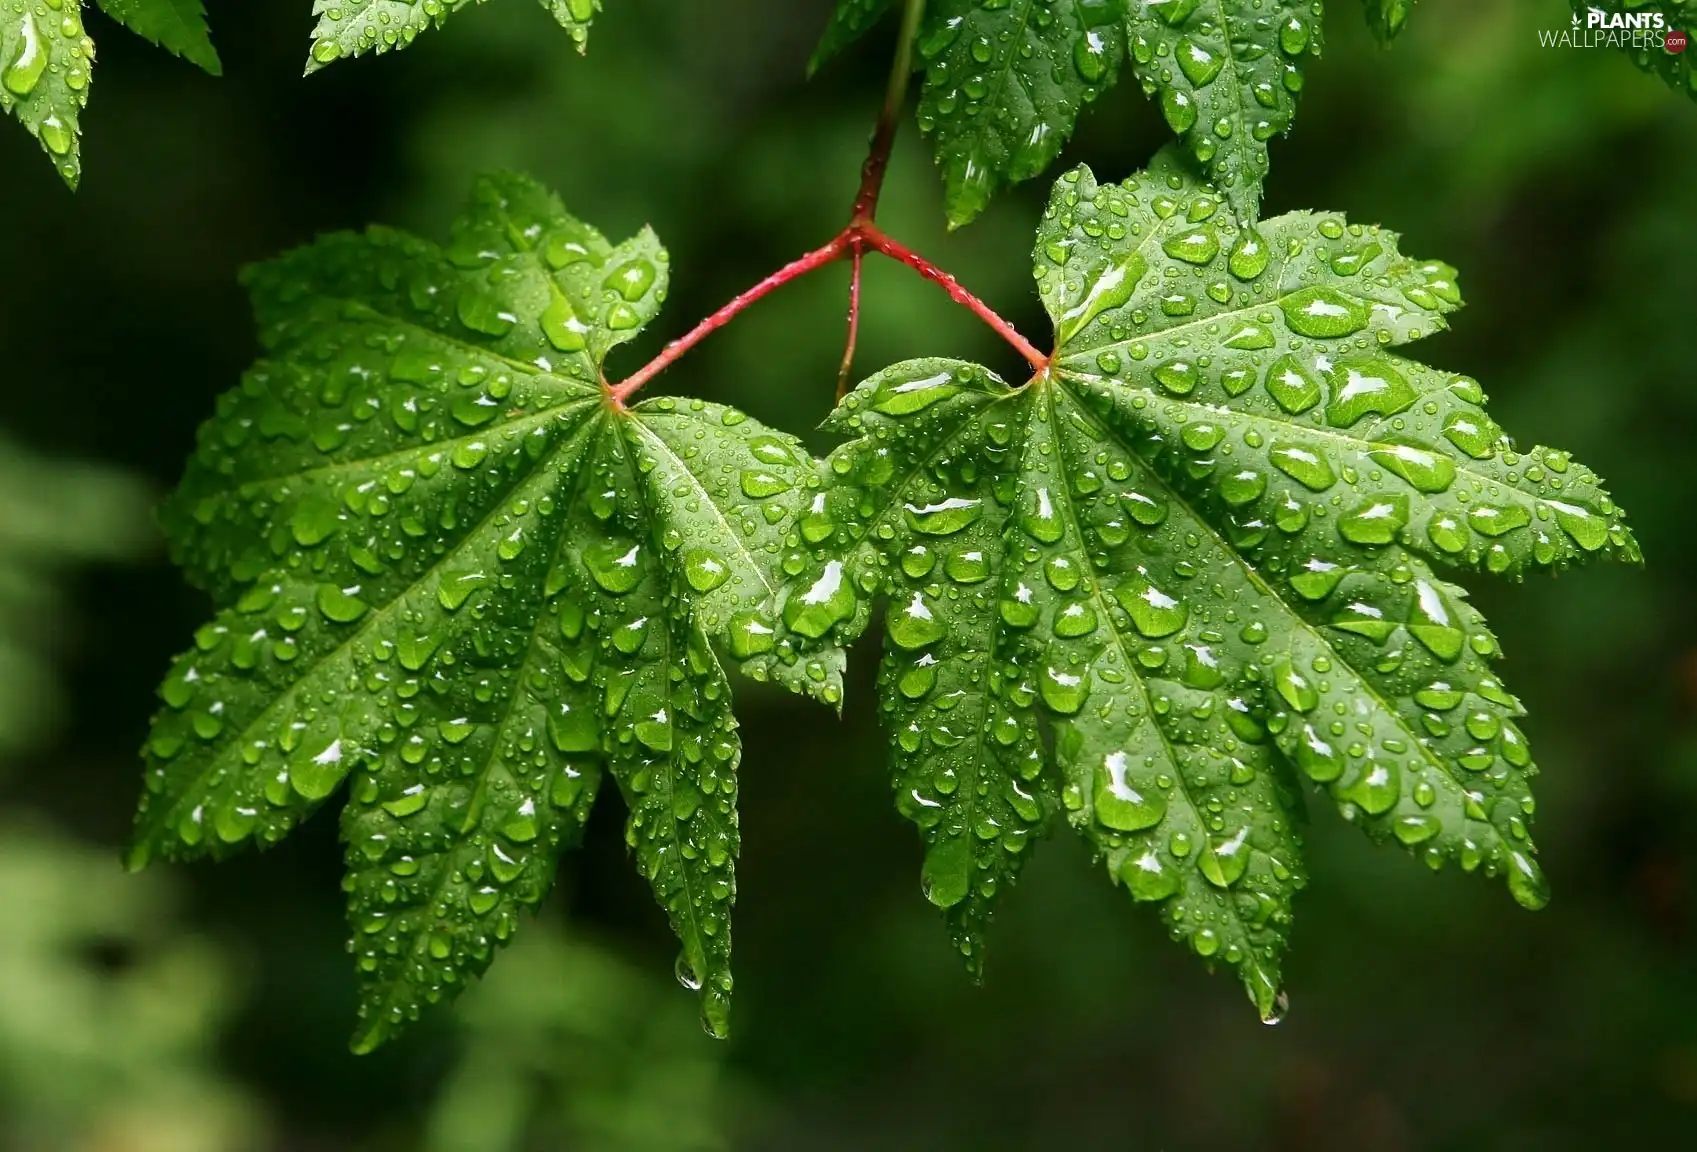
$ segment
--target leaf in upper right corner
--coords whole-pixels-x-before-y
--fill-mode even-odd
[[[315,28],[307,69],[309,73],[340,59],[370,53],[379,54],[408,47],[420,32],[440,27],[452,14],[484,0],[315,0],[313,13],[321,18]],[[542,5],[581,47],[585,44],[589,27],[602,5],[602,0],[539,0]]]
[[[1606,42],[1624,51],[1640,69],[1659,76],[1673,89],[1697,100],[1697,52],[1685,46],[1676,52],[1668,50],[1669,34],[1681,31],[1687,39],[1697,33],[1697,0],[1603,0],[1599,2],[1572,0],[1575,30],[1607,38]]]
[[[1129,19],[1132,66],[1146,92],[1157,96],[1166,120],[1226,196],[1240,220],[1255,220],[1268,165],[1267,141],[1289,129],[1303,81],[1302,65],[1306,57],[1320,53],[1320,4],[1315,0],[1141,0],[1132,4]]]
[[[192,62],[213,76],[221,75],[221,63],[212,43],[202,0],[98,0],[103,12],[144,39]]]
[[[0,109],[18,118],[43,146],[63,180],[74,189],[80,180],[80,111],[86,104],[95,47],[84,31],[78,5],[52,7],[44,0],[16,1],[0,8]]]
[[[1126,49],[1125,0],[939,0],[928,9],[917,46],[925,77],[918,113],[921,130],[931,136],[945,186],[945,208],[950,225],[957,228],[978,216],[1000,186],[1037,177],[1053,162],[1072,133],[1080,111],[1114,83]]]
[[[1388,46],[1401,32],[1412,10],[1415,0],[1363,0],[1367,22],[1376,39],[1383,45]]]

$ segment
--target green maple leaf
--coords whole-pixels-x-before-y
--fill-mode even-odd
[[[347,893],[362,992],[362,1050],[476,975],[547,889],[562,850],[577,840],[605,767],[624,793],[634,854],[681,937],[680,978],[699,987],[707,1025],[723,1033],[729,998],[729,915],[734,896],[738,743],[727,678],[710,645],[770,597],[780,546],[801,505],[813,463],[800,445],[723,406],[658,398],[625,410],[602,385],[603,359],[656,315],[667,289],[667,256],[648,230],[615,247],[528,180],[485,178],[446,249],[389,229],[331,236],[247,273],[266,354],[223,399],[163,516],[174,557],[214,598],[218,612],[168,674],[145,753],[148,765],[129,863],[223,855],[245,845],[271,845],[346,784]],[[828,681],[842,661],[829,652],[816,667],[772,669],[783,680]]]
[[[1059,180],[1036,241],[1037,283],[1058,335],[1053,364],[1021,388],[972,363],[914,360],[879,373],[846,398],[827,426],[851,436],[821,469],[828,485],[798,522],[792,579],[772,606],[774,668],[860,634],[876,596],[889,598],[880,688],[899,809],[923,830],[925,889],[976,966],[983,926],[1053,811],[1066,816],[1135,899],[1159,904],[1175,938],[1237,970],[1262,1014],[1276,1016],[1292,896],[1302,884],[1300,780],[1319,786],[1371,838],[1401,842],[1428,863],[1502,875],[1521,904],[1540,907],[1547,893],[1528,832],[1532,767],[1516,701],[1491,671],[1499,647],[1480,616],[1437,568],[1481,569],[1512,576],[1600,557],[1638,561],[1637,546],[1593,474],[1554,449],[1516,450],[1486,413],[1477,382],[1396,356],[1389,349],[1440,329],[1460,300],[1452,268],[1400,256],[1394,235],[1324,214],[1294,213],[1243,230],[1173,149],[1126,184],[1101,186],[1082,168]]]
[[[313,13],[318,16],[307,68],[309,73],[336,60],[369,53],[382,53],[407,47],[423,31],[440,27],[450,15],[485,0],[314,0]],[[604,0],[539,0],[543,7],[566,29],[580,50],[585,46],[590,27]]]
[[[0,110],[13,114],[37,138],[67,185],[74,189],[80,179],[80,112],[86,104],[95,47],[84,32],[78,3],[52,8],[43,0],[39,3],[16,3],[0,8]]]
[[[221,63],[211,41],[202,0],[99,0],[100,7],[109,16],[150,42],[188,60],[214,76],[221,75]]]
[[[1640,30],[1637,44],[1632,42],[1633,29],[1616,31],[1623,39],[1621,48],[1641,70],[1660,76],[1675,91],[1697,100],[1697,51],[1689,47],[1680,53],[1671,53],[1658,46],[1648,32],[1684,31],[1688,36],[1697,35],[1697,0],[1570,0],[1573,11],[1582,18],[1592,8],[1611,14],[1662,17],[1662,28]]]

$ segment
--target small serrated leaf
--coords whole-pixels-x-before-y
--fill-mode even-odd
[[[445,248],[388,229],[330,236],[248,273],[266,355],[222,401],[163,517],[175,557],[220,609],[168,676],[146,751],[149,768],[129,861],[214,855],[276,841],[344,785],[350,919],[363,990],[358,1049],[367,1050],[478,974],[548,889],[561,851],[575,843],[604,771],[625,793],[635,855],[683,942],[679,971],[699,992],[709,1026],[722,1033],[729,1006],[729,913],[735,892],[737,739],[727,676],[711,646],[772,597],[780,551],[816,481],[813,460],[798,444],[721,405],[656,398],[627,410],[602,385],[603,358],[655,315],[667,291],[667,257],[650,231],[614,246],[527,179],[486,177]],[[761,671],[793,685],[807,665]],[[825,653],[818,667],[841,668],[841,653]]]
[[[306,72],[312,72],[339,59],[372,53],[379,54],[408,47],[422,31],[441,27],[450,15],[485,0],[314,0],[313,14],[320,18],[315,27]],[[589,28],[600,8],[603,0],[539,0],[543,8],[548,11],[581,49],[585,45]]]
[[[148,41],[192,62],[213,76],[221,76],[221,63],[212,43],[202,0],[98,0],[103,12]]]
[[[41,144],[65,183],[74,190],[80,179],[80,110],[86,105],[95,49],[83,29],[80,7],[74,4],[57,13],[20,3],[0,8],[0,110],[16,116]]]

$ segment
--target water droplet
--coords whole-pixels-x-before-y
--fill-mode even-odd
[[[1117,750],[1105,756],[1095,773],[1094,810],[1097,820],[1106,827],[1120,831],[1134,832],[1156,826],[1164,819],[1167,808],[1166,796],[1159,791],[1140,791],[1127,778],[1129,764],[1128,755],[1124,750]]]
[[[1382,545],[1392,543],[1407,522],[1409,511],[1407,496],[1397,495],[1369,500],[1338,519],[1337,527],[1340,535],[1350,542],[1363,545]]]
[[[1246,872],[1251,852],[1247,842],[1249,827],[1245,826],[1229,839],[1210,839],[1198,862],[1198,867],[1207,881],[1216,887],[1224,889],[1235,885]]]
[[[1348,428],[1370,413],[1386,416],[1394,415],[1415,403],[1417,395],[1404,376],[1387,361],[1377,357],[1345,357],[1336,363],[1329,374],[1331,393],[1326,409],[1326,420],[1336,428]]]
[[[1567,503],[1551,500],[1546,502],[1554,512],[1558,525],[1586,551],[1597,551],[1608,541],[1608,528],[1603,518],[1587,509]]]
[[[1283,410],[1292,414],[1298,414],[1318,404],[1322,394],[1320,383],[1295,357],[1287,355],[1276,360],[1269,366],[1264,381],[1266,389]]]
[[[1437,493],[1445,491],[1454,481],[1456,469],[1449,457],[1435,452],[1426,447],[1409,444],[1388,444],[1370,450],[1370,458],[1423,493]]]
[[[925,506],[905,505],[904,510],[905,520],[913,530],[927,535],[938,536],[953,535],[963,530],[982,516],[982,501],[974,499],[951,498]]]
[[[892,641],[899,647],[910,650],[920,649],[934,643],[945,635],[945,628],[923,596],[917,592],[904,607],[890,611],[887,618],[887,630]]]
[[[1052,544],[1061,540],[1064,533],[1064,524],[1047,487],[1038,487],[1031,492],[1018,516],[1020,526],[1027,534],[1040,543]]]
[[[1326,458],[1307,448],[1290,444],[1276,444],[1269,449],[1269,459],[1278,469],[1313,491],[1325,491],[1336,483],[1336,475]]]
[[[815,639],[821,637],[836,624],[850,618],[855,612],[857,600],[853,589],[845,578],[841,561],[832,560],[826,564],[820,576],[803,592],[791,594],[783,609],[785,625],[800,635]]]
[[[358,585],[342,588],[329,584],[320,584],[317,591],[316,602],[319,610],[328,620],[338,623],[351,623],[363,616],[368,606],[359,596],[361,589]]]
[[[643,569],[640,559],[641,546],[617,540],[598,542],[584,549],[583,558],[591,576],[602,589],[614,595],[620,595],[633,590],[642,579]]]
[[[1246,228],[1241,233],[1228,259],[1228,267],[1233,276],[1245,281],[1251,281],[1259,277],[1266,269],[1270,256],[1265,242],[1253,228]]]
[[[0,86],[19,98],[28,97],[35,89],[49,64],[49,53],[43,45],[36,22],[29,10],[19,5],[15,12],[19,34],[19,39],[13,55],[0,75]]]
[[[564,294],[557,292],[539,318],[539,323],[550,345],[559,351],[569,353],[581,351],[587,347],[587,335],[591,328],[581,320]]]
[[[1143,574],[1134,574],[1116,588],[1114,594],[1116,600],[1131,618],[1134,625],[1141,634],[1152,639],[1170,635],[1182,629],[1188,620],[1189,610],[1185,602],[1170,596],[1158,589]]]
[[[1548,882],[1541,868],[1531,856],[1518,850],[1510,850],[1509,855],[1509,866],[1507,870],[1507,880],[1510,891],[1516,901],[1529,910],[1540,910],[1548,904],[1551,894]]]
[[[1148,849],[1139,855],[1128,854],[1120,866],[1119,877],[1136,900],[1143,901],[1165,900],[1177,891],[1179,882],[1176,870],[1163,862],[1156,850]]]
[[[1365,303],[1326,286],[1312,286],[1293,293],[1281,300],[1279,304],[1288,327],[1298,335],[1318,339],[1336,339],[1351,335],[1366,327],[1369,316]]]
[[[1052,710],[1061,715],[1073,715],[1082,707],[1089,693],[1089,675],[1082,670],[1075,672],[1053,666],[1045,667],[1039,678],[1039,693],[1045,704]]]
[[[939,908],[950,908],[965,899],[969,891],[972,868],[970,841],[960,836],[940,838],[927,847],[922,867],[921,886],[926,899]]]
[[[1167,238],[1162,245],[1164,251],[1173,258],[1195,265],[1207,265],[1218,255],[1220,248],[1218,238],[1211,228],[1201,227]]]
[[[1319,697],[1315,688],[1296,668],[1289,658],[1279,658],[1271,667],[1271,677],[1274,688],[1287,705],[1299,712],[1306,713],[1311,712],[1318,706]]]

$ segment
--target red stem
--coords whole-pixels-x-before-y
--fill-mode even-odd
[[[846,347],[840,367],[836,397],[839,402],[847,392],[856,348],[860,315],[862,271],[864,248],[857,235],[852,245],[852,264]]]
[[[816,269],[839,259],[849,251],[849,232],[845,230],[825,245],[806,254],[766,277],[703,320],[687,334],[667,344],[661,353],[621,383],[607,386],[608,395],[620,405],[631,395],[712,333],[726,324],[749,306],[776,289]]]
[[[944,289],[953,301],[973,312],[1023,356],[1036,372],[1041,372],[1049,366],[1049,357],[1043,354],[1010,324],[982,301],[967,290],[950,274],[888,235],[869,220],[850,226],[871,247],[907,266]]]
[[[620,384],[606,384],[607,395],[619,405],[700,342],[768,293],[817,269],[850,255],[854,258],[856,273],[851,285],[850,340],[845,366],[851,356],[858,324],[860,259],[863,248],[869,247],[901,263],[944,289],[952,300],[975,314],[1025,358],[1035,372],[1043,372],[1050,360],[1008,322],[946,272],[889,235],[868,219],[851,222],[833,240],[784,266],[724,305],[685,335],[669,343],[661,353]]]

